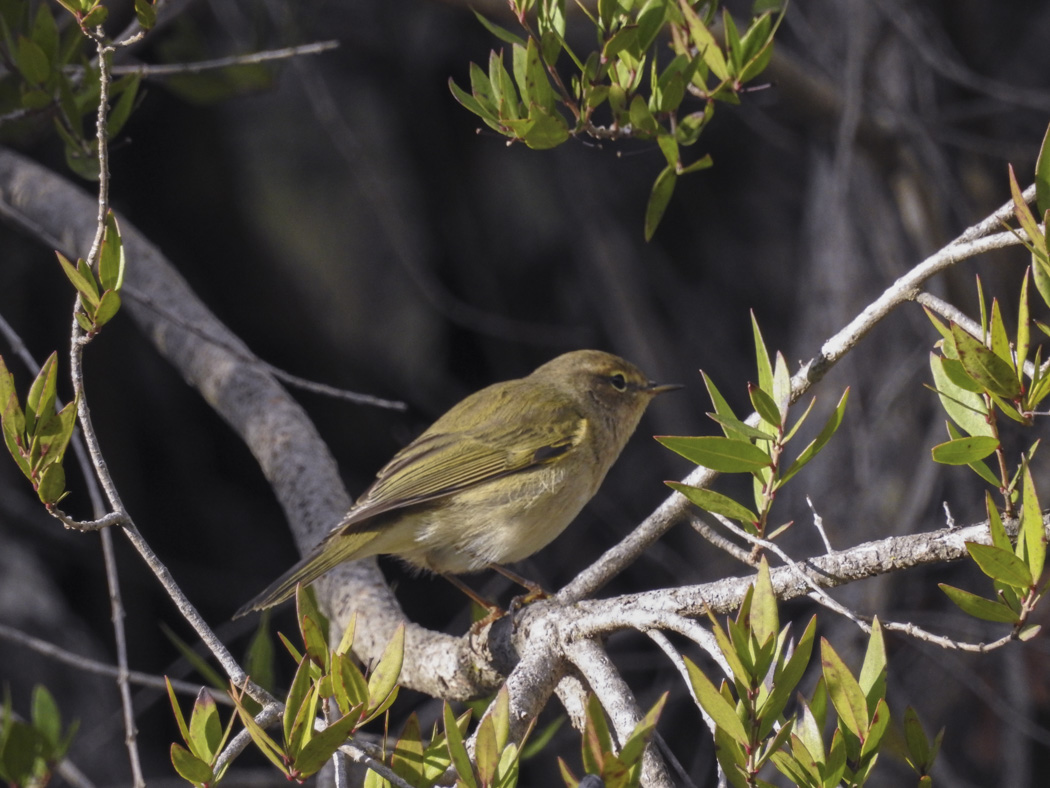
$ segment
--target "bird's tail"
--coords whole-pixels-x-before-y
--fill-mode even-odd
[[[376,531],[359,531],[348,534],[335,530],[324,539],[307,555],[236,612],[232,618],[239,618],[253,611],[273,607],[294,595],[297,584],[307,585],[338,565],[346,561],[365,557],[375,554],[368,546],[376,536]]]

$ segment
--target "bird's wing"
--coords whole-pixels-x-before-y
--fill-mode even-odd
[[[548,463],[571,450],[580,443],[587,429],[586,420],[566,397],[545,397],[540,407],[510,395],[495,408],[491,418],[465,432],[446,431],[444,426],[453,420],[444,417],[395,456],[377,475],[375,482],[362,496],[340,525],[341,532],[356,530],[363,522],[380,513],[439,498],[487,481]]]

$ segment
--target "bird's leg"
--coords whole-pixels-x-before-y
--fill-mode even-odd
[[[524,605],[551,596],[541,586],[498,564],[490,563],[490,568],[496,571],[516,584],[527,590],[527,594],[513,598],[509,607],[510,612],[514,613]]]
[[[481,596],[457,577],[453,575],[445,573],[440,573],[443,578],[453,585],[479,606],[488,611],[488,614],[485,620],[495,620],[505,613],[498,605],[488,600]]]
[[[491,563],[489,567],[528,591],[524,601],[529,602],[551,596],[541,586],[514,572],[499,564]]]

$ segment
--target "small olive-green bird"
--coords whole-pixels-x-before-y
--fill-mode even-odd
[[[448,576],[519,561],[535,553],[560,535],[596,492],[655,395],[681,387],[652,383],[636,366],[612,354],[593,350],[569,352],[548,362],[524,378],[493,384],[463,399],[393,458],[337,526],[306,556],[240,610],[238,616],[278,604],[293,595],[297,583],[308,584],[342,562],[392,553],[412,566]]]

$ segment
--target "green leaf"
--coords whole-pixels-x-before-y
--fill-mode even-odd
[[[646,208],[644,228],[644,236],[646,241],[651,240],[656,231],[669,203],[674,190],[677,178],[677,174],[674,166],[668,165],[661,172],[654,182]]]
[[[170,749],[172,763],[177,773],[184,779],[198,786],[209,785],[214,782],[214,774],[210,765],[192,754],[181,745],[173,742]]]
[[[754,584],[755,591],[752,600],[750,620],[753,635],[760,645],[775,637],[779,629],[779,621],[776,598],[772,587],[767,559],[762,556]]]
[[[959,358],[968,374],[990,392],[1009,400],[1013,400],[1020,396],[1020,386],[1011,365],[999,357],[955,323],[951,323],[952,332]]]
[[[978,392],[980,388],[965,372],[961,362],[930,353],[930,364],[936,392],[945,411],[957,425],[970,435],[991,436],[994,432],[987,416],[988,407],[984,399]],[[965,386],[961,384],[962,380],[968,382]]]
[[[1036,203],[1040,216],[1050,209],[1050,126],[1048,128],[1041,145],[1035,168]]]
[[[709,69],[719,80],[723,82],[729,79],[729,73],[724,56],[714,37],[692,7],[687,0],[679,0],[679,8],[686,22],[693,44]]]
[[[166,675],[165,681],[169,698],[178,727],[183,740],[188,743],[190,738],[189,731],[180,707],[177,701],[174,690]]]
[[[866,700],[860,685],[826,639],[821,638],[821,659],[823,675],[826,681],[829,695],[841,721],[849,732],[860,738],[868,731],[868,713]]]
[[[337,654],[332,662],[332,668],[333,690],[341,711],[346,713],[353,707],[367,702],[368,694],[368,685],[364,677],[349,655],[343,655]]]
[[[99,260],[99,279],[104,290],[119,291],[122,287],[125,269],[125,253],[119,228],[115,214],[109,210],[106,219],[106,223]]]
[[[991,351],[999,358],[1010,366],[1012,372],[1016,375],[1014,368],[1010,344],[999,306],[998,299],[993,299],[992,305],[990,326],[991,342]]]
[[[231,687],[229,694],[234,703],[238,715],[253,741],[263,754],[269,760],[284,774],[288,775],[288,768],[286,763],[284,750],[256,723],[252,715],[244,706],[241,700],[241,695],[235,687]]]
[[[1022,280],[1021,293],[1019,299],[1016,350],[1016,369],[1022,371],[1017,375],[1021,379],[1030,344],[1030,322],[1028,304],[1028,286],[1030,269],[1026,269]]]
[[[1000,487],[1000,481],[985,462],[981,461],[976,461],[967,465],[984,480],[995,488]],[[954,427],[950,421],[946,421],[945,424],[950,437],[954,440],[958,440],[963,437],[959,430]]]
[[[107,323],[116,315],[120,308],[121,304],[121,298],[117,292],[110,290],[105,292],[100,300],[97,308],[92,316],[96,329]]]
[[[1029,589],[1034,582],[1031,573],[1026,563],[1009,551],[996,547],[971,542],[967,542],[966,547],[971,556],[983,572],[994,580],[1019,589]]]
[[[222,726],[215,701],[209,691],[202,687],[197,696],[189,724],[189,735],[188,744],[192,753],[207,763],[211,762],[218,753],[218,748],[222,738]]]
[[[57,353],[53,352],[45,361],[33,382],[26,400],[25,417],[25,430],[29,436],[36,436],[40,427],[54,414],[54,408],[56,397],[57,375]]]
[[[553,148],[565,142],[569,136],[568,128],[562,116],[555,111],[549,111],[537,106],[532,106],[529,116],[530,126],[521,138],[529,148],[536,150],[544,150]]]
[[[520,37],[501,27],[490,21],[476,10],[472,9],[475,16],[482,25],[494,36],[500,40],[512,45],[516,44],[525,47],[525,41]]]
[[[966,613],[982,620],[1012,624],[1016,623],[1019,618],[1018,614],[1007,605],[997,600],[991,600],[952,586],[943,583],[938,585],[954,604]]]
[[[891,714],[884,698],[879,698],[871,715],[871,722],[866,733],[861,750],[862,758],[872,758],[872,763],[877,756],[879,747],[889,725]]]
[[[750,314],[753,332],[759,388],[771,395],[773,391],[773,367],[771,363],[769,354],[753,309]]]
[[[475,753],[474,760],[477,771],[478,777],[482,785],[491,785],[494,781],[499,761],[500,752],[496,742],[495,730],[490,716],[485,716],[478,727],[475,742]]]
[[[153,28],[156,22],[156,11],[152,0],[134,0],[134,7],[139,24],[147,31]]]
[[[405,626],[402,622],[396,629],[386,647],[368,682],[368,707],[371,711],[386,701],[395,690],[403,662],[404,652]]]
[[[554,94],[547,73],[547,69],[543,62],[538,48],[534,39],[529,39],[527,47],[524,51],[524,72],[523,76],[524,84],[520,86],[523,98],[528,102],[552,112],[554,105]],[[515,54],[520,51],[521,47],[515,47]]]
[[[619,758],[628,768],[640,763],[647,743],[650,739],[660,717],[670,692],[664,692],[653,706],[637,724],[622,747]]]
[[[815,637],[816,616],[810,619],[791,656],[786,662],[779,661],[773,677],[772,689],[764,701],[760,703],[758,714],[761,724],[759,735],[763,738],[767,736],[780,716],[802,678],[809,662]]]
[[[882,627],[877,617],[875,617],[858,682],[868,702],[869,713],[874,711],[876,701],[885,697],[886,692],[885,681],[887,661]]]
[[[743,747],[749,746],[750,742],[749,737],[733,706],[726,700],[710,681],[688,657],[684,657],[691,685],[700,704],[716,724],[720,728],[726,732],[736,743]]]
[[[1023,482],[1023,506],[1019,542],[1023,540],[1023,545],[1019,544],[1021,555],[1036,582],[1042,577],[1046,553],[1046,537],[1042,514],[1030,467],[1025,462]]]
[[[749,383],[748,389],[749,395],[753,406],[764,422],[776,431],[779,431],[782,427],[780,410],[771,396],[760,388]]]
[[[302,773],[303,778],[309,776],[320,770],[336,751],[347,739],[353,731],[356,723],[360,718],[360,709],[356,709],[327,726],[323,731],[313,734],[312,738],[301,748],[293,763],[294,768]]]
[[[678,168],[678,174],[683,175],[709,168],[713,166],[713,160],[709,154],[708,154],[703,157],[684,167]]]
[[[1012,165],[1008,165],[1009,182],[1015,215],[1021,227],[1025,232],[1030,242],[1034,244],[1040,243],[1041,234],[1038,227],[1038,223],[1025,201],[1014,171]]]
[[[932,459],[936,462],[949,465],[967,465],[979,461],[995,452],[999,447],[999,440],[993,437],[981,436],[972,436],[953,440],[934,446],[931,450]]]
[[[605,755],[612,752],[613,748],[611,734],[600,701],[592,692],[587,696],[585,729],[581,749],[584,769],[589,773],[601,774],[604,770],[605,764]]]
[[[784,484],[796,474],[818,454],[831,439],[841,425],[848,400],[850,390],[848,386],[844,391],[834,410],[829,416],[820,432],[803,450],[791,464],[781,478],[780,485]]]
[[[709,490],[679,483],[668,480],[665,484],[683,495],[694,504],[706,511],[721,515],[743,523],[757,523],[759,519],[757,514],[725,495]]]
[[[65,494],[65,474],[62,465],[54,463],[47,466],[41,474],[37,489],[38,497],[42,503],[49,504],[57,503]]]
[[[55,253],[64,272],[79,294],[85,306],[92,310],[98,307],[99,295],[98,288],[93,276],[86,267],[75,266],[59,252]]]
[[[264,611],[246,650],[245,668],[254,682],[271,691],[276,686],[274,673],[275,653],[274,645],[269,629],[269,611]]]
[[[767,453],[750,442],[717,436],[680,437],[674,436],[655,436],[658,442],[694,463],[716,471],[729,473],[740,472],[751,472],[767,468],[772,464]]]
[[[391,766],[396,774],[411,785],[416,786],[428,786],[433,784],[429,781],[425,781],[424,762],[425,753],[418,719],[414,711],[409,717],[395,746],[391,758]]]
[[[58,746],[61,739],[61,719],[58,707],[51,694],[44,685],[39,684],[34,686],[31,698],[31,718],[33,726],[47,745],[47,750],[53,750]]]
[[[1012,549],[1012,545],[1009,537],[1007,534],[999,512],[993,501],[991,493],[986,491],[986,509],[989,519],[990,534],[992,539],[993,545],[1000,548],[1008,551]]]
[[[283,725],[284,739],[293,753],[299,749],[299,742],[305,734],[303,726],[308,724],[302,717],[301,713],[305,707],[309,705],[311,694],[311,680],[310,676],[312,663],[308,657],[304,657],[299,663],[286,698],[283,719]]]
[[[478,788],[470,758],[463,741],[463,735],[459,728],[450,706],[445,702],[443,706],[443,722],[449,755],[455,767],[459,778],[467,788]]]
[[[40,45],[23,35],[19,35],[16,58],[18,69],[29,83],[40,85],[46,82],[51,73],[51,65],[48,57]]]

